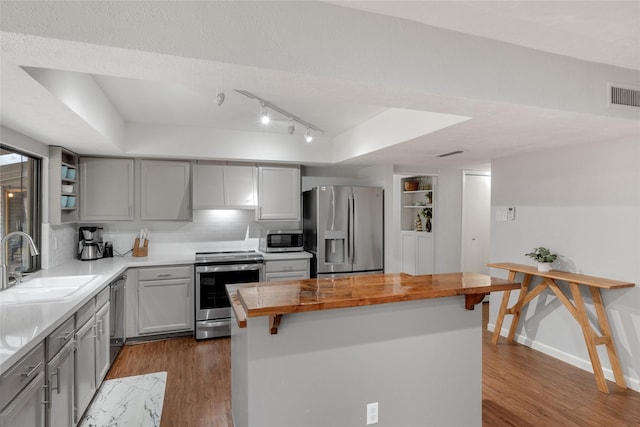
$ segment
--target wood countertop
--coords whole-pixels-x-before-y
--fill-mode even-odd
[[[466,308],[470,310],[483,299],[485,295],[493,291],[502,291],[520,288],[520,283],[475,273],[454,273],[414,276],[401,273],[323,278],[277,282],[264,282],[228,285],[227,290],[240,327],[246,327],[246,318],[261,316],[272,316],[272,333],[276,333],[280,317],[285,314],[362,306],[464,295]]]

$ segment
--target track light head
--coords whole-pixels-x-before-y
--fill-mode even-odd
[[[292,136],[295,131],[295,125],[294,121],[290,119],[288,129],[288,134]]]
[[[261,123],[265,125],[269,123],[270,121],[270,116],[269,116],[267,107],[263,104],[261,104],[260,113],[260,119]]]
[[[219,106],[221,106],[225,100],[225,95],[224,91],[218,91],[216,97],[216,104]]]
[[[307,128],[304,136],[305,140],[307,143],[311,143],[313,141],[313,137],[309,128]]]

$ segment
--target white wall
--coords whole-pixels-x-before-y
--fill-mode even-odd
[[[491,262],[515,262],[531,264],[525,253],[538,246],[545,246],[562,255],[553,268],[589,275],[640,283],[640,143],[635,140],[577,146],[496,160],[492,164],[492,203]],[[587,370],[591,370],[589,359],[580,328],[569,312],[546,290],[528,306],[517,330],[519,341]],[[636,390],[640,390],[640,287],[601,291],[627,383]],[[516,221],[495,222],[495,212],[510,206],[516,207]],[[490,330],[495,322],[500,294],[491,294]],[[603,347],[600,352],[604,368],[611,369]],[[588,310],[593,313],[590,295],[584,294]],[[492,270],[493,275],[505,277],[505,271]],[[511,315],[506,317],[503,332],[509,327]]]

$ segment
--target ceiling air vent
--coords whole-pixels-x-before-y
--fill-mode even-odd
[[[437,157],[441,157],[439,158],[446,157],[463,153],[463,151],[459,150],[455,151],[453,151],[440,154],[434,156]]]
[[[611,105],[630,107],[640,107],[640,88],[631,86],[612,83],[609,83],[609,101]]]

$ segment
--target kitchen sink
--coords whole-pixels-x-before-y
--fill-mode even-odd
[[[99,275],[84,275],[80,276],[65,276],[55,277],[33,278],[27,278],[20,284],[14,287],[23,289],[30,288],[45,289],[68,288],[79,288],[87,284],[93,280],[102,277]]]
[[[33,303],[63,300],[70,297],[84,286],[93,281],[101,278],[101,275],[86,275],[82,276],[69,276],[38,278],[28,279],[22,283],[0,292],[0,303]]]

